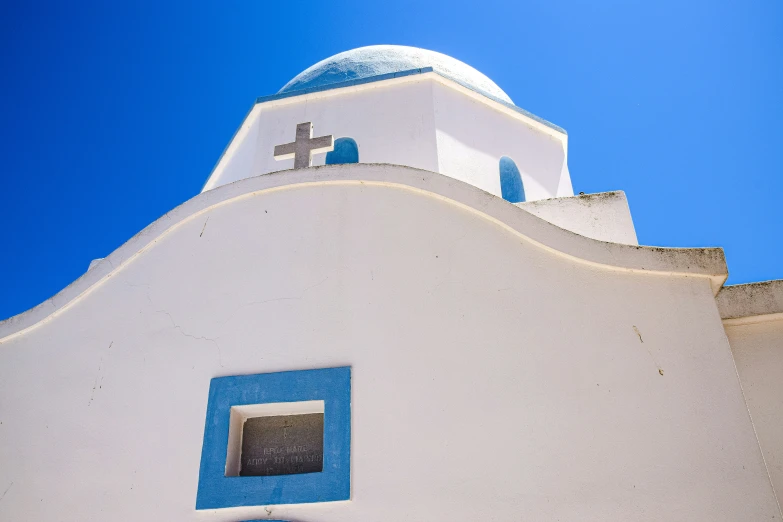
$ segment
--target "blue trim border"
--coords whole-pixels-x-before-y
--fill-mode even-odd
[[[255,506],[350,500],[351,376],[351,367],[332,368],[213,378],[210,384],[196,503],[196,510],[246,506]],[[225,477],[231,406],[303,401],[324,400],[324,459],[323,472],[278,476]]]

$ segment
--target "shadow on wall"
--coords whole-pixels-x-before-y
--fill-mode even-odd
[[[506,156],[502,156],[499,162],[499,168],[502,198],[513,203],[525,202],[525,193],[520,172],[513,160]]]
[[[359,162],[359,155],[357,143],[354,139],[347,137],[343,137],[335,140],[334,145],[334,150],[327,153],[325,160],[326,165],[338,164],[357,163]]]

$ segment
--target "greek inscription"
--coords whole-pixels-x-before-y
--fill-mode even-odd
[[[243,430],[242,453],[240,476],[260,476],[320,472],[323,468],[323,413],[280,416],[274,416],[251,418],[246,421]]]

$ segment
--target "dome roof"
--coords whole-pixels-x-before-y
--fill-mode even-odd
[[[358,48],[340,53],[321,61],[310,67],[289,81],[278,93],[283,93],[391,73],[426,67],[432,67],[435,71],[485,95],[513,104],[508,95],[486,76],[467,64],[441,53],[413,47],[390,45],[377,45]]]

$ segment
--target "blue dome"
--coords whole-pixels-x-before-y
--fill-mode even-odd
[[[440,53],[413,47],[390,45],[378,45],[359,48],[340,53],[321,61],[310,67],[289,81],[278,93],[283,93],[391,73],[426,67],[431,67],[436,71],[476,91],[494,98],[513,104],[507,94],[485,75],[461,61]]]

